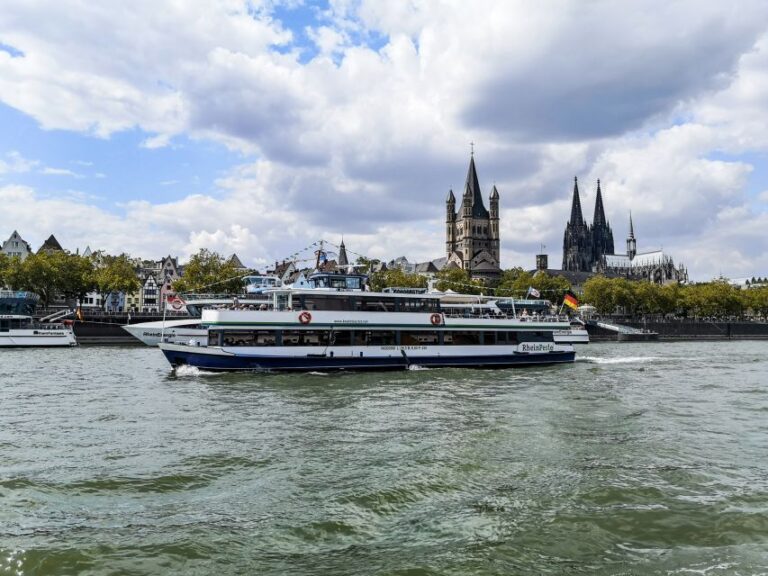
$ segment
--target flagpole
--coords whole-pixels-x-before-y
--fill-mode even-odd
[[[162,321],[161,338],[161,343],[164,342],[164,334],[166,317],[167,305],[167,295],[164,295],[163,300],[163,317]]]

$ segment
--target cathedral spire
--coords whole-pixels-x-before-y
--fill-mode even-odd
[[[632,217],[631,212],[630,210],[630,225],[629,238],[633,239],[635,238],[634,234]]]
[[[473,218],[489,218],[489,214],[483,203],[482,197],[476,170],[473,153],[472,154],[468,171],[463,198],[463,202],[471,201],[471,214]],[[460,213],[463,213],[463,204]]]
[[[574,185],[572,205],[571,216],[569,223],[573,226],[581,226],[586,225],[583,218],[579,194],[578,183],[577,176],[574,179]]]
[[[597,183],[597,193],[593,221],[593,226],[597,227],[605,224],[606,223],[601,190],[600,181],[598,178]]]

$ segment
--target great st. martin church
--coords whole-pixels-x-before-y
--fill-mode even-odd
[[[446,248],[448,260],[445,267],[455,267],[467,270],[472,278],[495,279],[500,276],[499,203],[499,192],[494,184],[489,200],[490,212],[484,205],[475,166],[474,154],[472,154],[459,212],[455,210],[456,198],[450,189],[446,202]]]

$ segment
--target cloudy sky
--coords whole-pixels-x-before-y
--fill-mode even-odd
[[[0,242],[15,229],[36,248],[53,232],[67,250],[86,247],[156,259],[169,253],[184,258],[203,247],[238,256],[255,268],[289,255],[320,238],[345,243],[358,254],[390,259],[403,254],[415,262],[444,255],[444,197],[464,184],[472,141],[484,196],[496,183],[501,195],[502,266],[531,268],[541,245],[559,267],[574,175],[579,177],[586,216],[591,219],[598,177],[618,250],[623,249],[631,209],[640,251],[662,248],[687,265],[692,278],[768,276],[768,3],[761,1],[648,0],[641,2],[551,0],[547,2],[414,0],[246,1],[141,0],[119,1],[2,0],[0,28]]]

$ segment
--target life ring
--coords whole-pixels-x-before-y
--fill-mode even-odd
[[[306,311],[304,311],[299,314],[298,319],[301,324],[305,324],[305,325],[310,323],[312,319],[310,312]]]
[[[442,318],[440,314],[436,313],[435,313],[431,315],[430,320],[433,325],[440,325],[442,322]]]
[[[174,310],[179,311],[183,306],[183,304],[181,300],[177,299],[173,301],[171,305]]]

